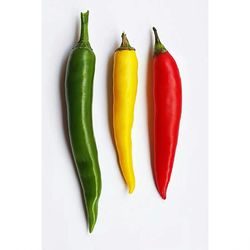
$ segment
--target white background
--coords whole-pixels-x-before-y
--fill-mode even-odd
[[[1,115],[0,130],[0,195],[1,199],[0,216],[0,248],[8,250],[23,250],[46,249],[41,247],[41,48],[41,6],[39,1],[30,0],[16,1],[0,1],[0,25],[2,37],[0,50],[1,54],[0,66],[2,70],[0,76],[0,111]],[[244,250],[250,250],[249,228],[250,222],[250,207],[249,196],[250,184],[249,180],[250,170],[249,146],[250,138],[250,120],[248,115],[250,106],[249,89],[250,76],[249,72],[250,42],[250,36],[247,32],[250,20],[249,11],[250,5],[249,1],[243,0],[234,1],[222,0],[209,0],[209,7],[209,250],[218,250],[224,249],[231,250],[239,249]]]
[[[207,183],[208,148],[207,133],[208,122],[207,51],[207,0],[151,1],[115,1],[75,1],[43,0],[43,24],[42,45],[43,51],[42,91],[43,95],[42,106],[43,142],[42,168],[43,178],[43,246],[45,250],[96,249],[136,249],[207,250],[207,212],[208,208]],[[103,186],[99,206],[98,220],[93,234],[88,234],[79,185],[67,143],[65,122],[64,85],[65,63],[70,50],[78,38],[80,19],[80,11],[90,10],[89,23],[90,42],[97,58],[94,85],[93,112],[94,129],[99,156]],[[149,129],[152,118],[149,111],[152,107],[151,88],[151,66],[153,34],[151,28],[154,24],[157,28],[162,41],[178,63],[181,74],[183,87],[183,109],[178,147],[171,181],[167,195],[167,200],[163,201],[157,193],[152,175],[150,159]],[[112,82],[112,59],[114,50],[119,46],[122,30],[126,32],[132,46],[136,48],[139,64],[139,78],[133,132],[133,152],[134,168],[137,184],[133,195],[128,194],[117,163],[115,149],[112,142],[110,117]]]

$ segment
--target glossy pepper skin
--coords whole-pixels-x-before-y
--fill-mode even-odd
[[[92,118],[92,107],[93,85],[95,66],[95,55],[89,43],[88,32],[88,18],[89,12],[81,13],[81,31],[80,40],[72,50],[69,56],[67,65],[65,87],[67,111],[68,128],[72,152],[84,196],[88,222],[89,226],[89,231],[92,232],[96,222],[98,210],[98,202],[101,191],[101,175],[98,160],[98,154],[93,131]]]
[[[178,138],[179,127],[181,115],[182,103],[182,98],[181,79],[177,65],[174,59],[160,41],[156,29],[153,28],[155,36],[155,45],[153,61],[153,89],[154,111],[154,166],[153,166],[156,185],[159,193],[163,199],[166,199],[166,192],[170,179],[172,171]]]
[[[123,176],[128,187],[129,193],[132,193],[135,187],[135,179],[133,167],[132,156],[132,150],[131,131],[133,123],[134,113],[134,108],[137,90],[138,78],[137,74],[138,68],[138,63],[135,51],[130,45],[124,32],[122,35],[122,43],[120,47],[116,50],[114,55],[113,76],[113,121],[114,135],[119,161],[120,166]]]

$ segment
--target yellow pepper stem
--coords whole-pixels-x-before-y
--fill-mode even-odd
[[[124,31],[121,36],[122,38],[122,42],[120,46],[116,51],[121,50],[135,50],[130,44],[128,39],[127,38],[126,34],[125,33]]]

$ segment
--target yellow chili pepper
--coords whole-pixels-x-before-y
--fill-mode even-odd
[[[113,122],[115,142],[119,160],[120,167],[124,178],[129,190],[129,193],[132,193],[135,187],[135,178],[133,169],[132,154],[131,129],[132,129],[134,113],[134,107],[137,89],[138,77],[137,78],[138,64],[135,49],[131,47],[125,34],[123,32],[121,46],[117,49],[114,55],[113,80]]]

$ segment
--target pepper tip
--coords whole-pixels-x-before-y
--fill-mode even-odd
[[[95,222],[97,221],[93,221],[93,222],[89,224],[89,233],[92,233],[94,229],[95,225]]]
[[[163,200],[166,200],[166,194],[164,193],[162,194],[160,194]]]
[[[157,185],[157,189],[159,194],[163,200],[166,200],[166,189],[162,189],[162,191]]]
[[[130,195],[131,194],[132,194],[135,188],[135,185],[133,184],[131,185],[128,186],[129,191],[128,189]]]

